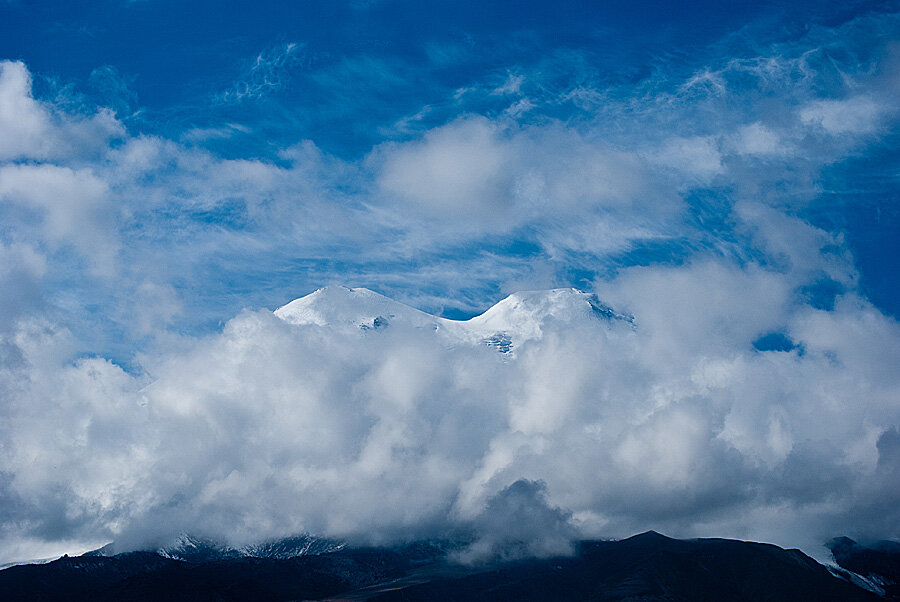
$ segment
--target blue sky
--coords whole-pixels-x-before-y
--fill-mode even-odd
[[[110,106],[129,137],[156,136],[226,159],[250,159],[283,166],[285,149],[308,140],[330,160],[345,161],[354,169],[385,142],[415,140],[429,130],[477,114],[514,129],[553,124],[626,148],[661,134],[667,123],[645,124],[624,104],[645,99],[641,112],[704,69],[721,69],[729,60],[753,60],[760,56],[795,59],[811,49],[820,81],[810,83],[802,98],[791,97],[790,81],[781,82],[782,89],[759,94],[752,79],[730,83],[734,104],[762,102],[767,94],[776,103],[800,103],[812,97],[839,98],[848,93],[839,73],[871,70],[881,60],[894,33],[889,3],[796,4],[694,2],[675,10],[667,3],[493,3],[489,6],[442,3],[362,2],[294,3],[114,2],[90,3],[6,2],[0,56],[23,61],[32,74],[35,96],[77,116]],[[283,247],[236,258],[225,255],[191,259],[171,284],[187,310],[177,327],[189,331],[218,323],[244,306],[275,306],[323,283],[339,281],[368,286],[458,318],[481,311],[509,290],[508,276],[526,277],[535,257],[549,261],[552,277],[533,284],[587,287],[624,264],[680,261],[711,241],[679,239],[640,244],[612,253],[576,253],[579,257],[551,257],[532,228],[514,228],[417,250],[415,263],[403,257],[370,265],[348,241],[334,241],[339,252],[329,253],[325,244],[313,252]],[[898,283],[891,262],[897,216],[887,205],[896,187],[896,162],[888,130],[837,164],[831,159],[801,168],[819,170],[813,216],[827,228],[846,233],[846,244],[860,261],[861,286],[885,311],[898,312]],[[231,197],[198,212],[181,212],[171,229],[164,223],[172,214],[149,214],[162,239],[186,224],[249,234],[255,225],[233,221],[241,199]],[[485,261],[488,256],[500,264],[497,274],[440,283],[431,277],[398,278],[411,270],[440,271],[442,265]],[[715,133],[715,119],[737,120],[740,110],[724,101],[719,107],[671,107],[664,119],[713,119],[693,132]],[[366,196],[367,174],[355,173],[338,187],[349,203]],[[673,192],[681,196],[726,194],[727,183]],[[864,169],[868,188],[861,194],[854,176]],[[78,302],[98,308],[114,301],[108,297]],[[508,108],[523,100],[529,108],[510,118]],[[589,102],[579,102],[577,94],[596,96]],[[621,124],[599,123],[603,114]],[[686,238],[706,238],[702,228]],[[133,225],[148,229],[146,217]]]
[[[858,501],[801,522],[817,533],[835,524],[900,537],[893,513],[879,523],[873,517],[898,499],[889,485],[891,442],[897,431],[895,358],[900,307],[900,154],[900,5],[896,2],[453,2],[370,0],[331,2],[113,0],[90,2],[0,0],[0,358],[0,395],[12,427],[4,431],[10,473],[0,473],[0,505],[17,508],[17,527],[3,523],[0,539],[25,554],[49,542],[100,540],[146,510],[150,494],[124,480],[83,494],[81,512],[60,509],[46,492],[79,489],[58,472],[55,455],[31,450],[50,428],[33,416],[71,398],[71,424],[89,424],[109,410],[113,391],[144,409],[145,391],[196,390],[198,408],[218,401],[209,391],[236,374],[256,378],[247,365],[183,374],[175,368],[221,348],[281,344],[260,315],[329,283],[366,287],[428,312],[450,318],[471,318],[514,291],[576,286],[634,315],[652,364],[609,365],[652,383],[632,390],[582,377],[617,398],[705,403],[703,415],[723,417],[704,444],[727,440],[748,459],[743,468],[761,497],[747,514],[762,524],[778,500],[825,499],[833,483],[811,482],[801,495],[779,480],[791,470],[836,471],[868,460],[870,471],[851,484],[876,500],[861,510]],[[743,493],[702,489],[692,522],[668,515],[686,533]],[[648,527],[668,489],[647,492],[645,514],[620,519],[617,529]],[[620,460],[634,451],[630,437],[664,428],[650,421],[620,425]],[[834,410],[800,442],[807,404]],[[377,361],[337,353],[328,375]],[[21,477],[35,453],[46,461],[44,480]],[[122,409],[123,432],[141,432],[137,415]],[[727,403],[710,392],[728,382],[736,391]],[[599,497],[581,508],[589,514],[616,503]],[[752,373],[771,385],[752,392],[743,379]],[[550,484],[549,497],[563,508],[578,497],[558,494]],[[797,407],[782,407],[775,390],[798,396]],[[106,509],[102,524],[85,517],[98,504]],[[104,440],[81,451],[119,449]],[[833,391],[840,403],[819,390],[827,378]],[[679,428],[690,411],[669,416]],[[632,353],[628,345],[594,352]],[[442,386],[427,369],[420,381]],[[406,357],[401,344],[384,358]],[[850,507],[870,522],[852,523]],[[755,440],[769,442],[765,451],[750,450]],[[82,457],[60,443],[60,456]],[[257,394],[278,396],[260,382]]]
[[[184,151],[208,151],[212,157],[286,167],[285,150],[305,142],[349,172],[324,186],[346,206],[369,201],[373,172],[365,166],[384,144],[415,140],[446,124],[482,115],[507,133],[552,126],[625,150],[674,133],[708,136],[764,114],[818,99],[841,99],[850,95],[854,78],[877,81],[896,33],[891,3],[740,3],[692,2],[675,8],[667,3],[499,3],[481,4],[380,2],[236,3],[125,1],[70,3],[5,2],[0,57],[22,61],[31,72],[35,97],[70,115],[88,115],[108,106],[128,138],[150,136],[179,143]],[[370,233],[368,243],[331,240],[306,250],[285,245],[249,253],[191,258],[169,275],[187,314],[177,327],[187,331],[221,322],[243,306],[276,306],[325,282],[340,281],[369,286],[446,315],[461,317],[478,313],[511,289],[506,282],[513,275],[527,282],[535,259],[546,261],[553,276],[533,284],[591,288],[593,281],[633,263],[679,262],[731,235],[699,225],[662,240],[634,242],[612,253],[582,248],[564,257],[541,243],[538,223],[440,242],[442,228],[435,223],[428,242],[408,257],[368,261],[365,247],[391,232]],[[845,235],[844,245],[856,256],[862,290],[886,312],[900,311],[900,285],[894,268],[896,211],[891,208],[897,167],[890,121],[835,156],[780,162],[811,180],[806,191],[785,190],[783,202],[814,224]],[[157,235],[160,246],[184,226],[266,238],[259,225],[242,218],[240,193],[222,191],[199,210],[152,211],[123,228],[137,228],[144,242]],[[729,61],[808,61],[811,72],[786,74],[770,89],[759,91],[760,79],[749,72],[728,82],[727,98],[679,99],[654,115],[655,107],[698,74],[727,68]],[[440,271],[442,265],[490,261],[497,261],[498,273],[443,282],[428,276],[406,278],[410,271]],[[716,197],[733,203],[735,180],[726,178],[680,186],[670,193],[686,199]],[[98,308],[114,300],[107,298],[88,303]]]

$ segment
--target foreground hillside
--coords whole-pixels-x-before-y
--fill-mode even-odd
[[[346,549],[291,558],[228,558],[198,562],[179,561],[153,552],[137,552],[108,557],[96,555],[63,558],[45,565],[23,565],[0,571],[0,600],[194,600],[382,600],[745,600],[880,600],[879,596],[838,577],[798,550],[785,550],[772,545],[720,539],[675,540],[650,532],[620,541],[583,541],[574,556],[469,566],[450,563],[445,546],[425,543],[387,549]]]

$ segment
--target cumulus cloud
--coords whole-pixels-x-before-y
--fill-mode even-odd
[[[509,146],[502,140],[502,132],[484,118],[472,118],[428,133],[423,140],[393,149],[385,157],[379,182],[382,189],[426,215],[444,218],[456,216],[467,220],[473,218],[490,219],[495,215],[508,215],[512,205],[508,166],[512,158]]]
[[[95,268],[108,272],[112,270],[112,264],[118,243],[115,239],[115,225],[110,223],[112,215],[108,185],[88,169],[73,170],[69,168],[52,165],[7,165],[0,168],[0,200],[18,204],[27,210],[35,211],[40,217],[45,239],[56,244],[67,243],[74,245],[82,254],[90,258]]]
[[[0,333],[5,333],[15,325],[16,319],[42,305],[40,282],[47,270],[46,257],[30,245],[21,243],[4,244],[0,241],[0,303]]]
[[[572,525],[571,516],[560,509],[549,506],[546,499],[546,485],[542,482],[521,479],[511,484],[489,499],[483,511],[474,521],[476,532],[480,538],[456,555],[457,560],[464,562],[477,562],[499,558],[505,560],[523,557],[563,555],[572,554],[574,540],[577,536],[577,529]]]
[[[48,117],[38,102],[31,98],[31,82],[30,75],[23,63],[4,61],[0,66],[0,127],[3,133],[2,159],[46,153],[44,138],[50,126]]]
[[[104,148],[110,139],[120,136],[124,133],[121,126],[110,110],[101,110],[95,115],[87,117],[60,116],[48,106],[32,98],[31,75],[23,63],[11,61],[0,61],[0,160],[31,159],[43,159],[97,154],[99,148]]]
[[[588,141],[582,136],[559,125],[521,128],[479,117],[461,119],[428,132],[421,140],[400,144],[389,144],[375,150],[367,160],[375,169],[379,195],[378,203],[401,216],[425,221],[427,228],[439,220],[444,229],[458,237],[507,232],[524,225],[540,223],[542,228],[553,232],[556,226],[576,227],[585,223],[601,225],[625,214],[628,221],[639,221],[638,213],[650,214],[648,222],[670,218],[679,201],[676,189],[653,175],[654,165],[638,153]],[[678,159],[680,165],[693,172],[692,158],[685,156]],[[612,247],[622,243],[609,241],[605,246]]]
[[[602,287],[605,298],[634,312],[636,327],[596,319],[544,321],[541,337],[515,341],[511,356],[481,344],[446,346],[434,330],[417,328],[398,319],[377,330],[286,323],[268,312],[248,312],[230,321],[221,333],[142,359],[146,375],[138,378],[99,358],[74,359],[67,333],[37,323],[22,327],[12,338],[24,362],[4,372],[6,496],[16,500],[18,528],[7,523],[7,538],[27,536],[60,540],[112,538],[131,548],[159,544],[185,530],[238,544],[304,531],[364,543],[451,533],[474,533],[469,559],[493,554],[562,552],[576,536],[620,536],[652,525],[682,535],[727,535],[809,546],[836,532],[896,537],[896,515],[869,512],[870,505],[890,502],[891,430],[898,425],[900,326],[854,295],[844,295],[831,312],[795,303],[791,278],[762,268],[703,263],[678,268],[632,269]],[[758,351],[752,342],[776,330],[798,345],[791,351]],[[759,521],[761,513],[789,514],[790,526]]]

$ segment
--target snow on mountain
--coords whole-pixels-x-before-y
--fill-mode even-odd
[[[11,562],[0,564],[0,571],[16,566],[29,565],[37,565],[48,564],[58,559],[58,556],[54,556],[52,557],[39,559],[35,559],[20,561]]]
[[[596,295],[579,291],[573,288],[563,288],[541,291],[525,291],[512,294],[483,313],[463,323],[467,328],[484,333],[489,332],[506,332],[522,341],[541,337],[543,324],[551,320],[566,323],[577,323],[595,319],[623,322],[632,325],[634,320],[632,316],[616,312],[601,302]]]
[[[280,540],[242,547],[238,549],[243,557],[287,559],[301,556],[326,554],[344,549],[345,544],[331,540],[316,537],[309,535],[301,535]]]
[[[285,559],[308,555],[318,555],[341,550],[345,547],[345,543],[305,534],[239,547],[234,547],[211,540],[186,533],[181,533],[169,544],[151,551],[165,558],[193,563],[212,562],[243,557]],[[120,552],[114,542],[87,553],[84,556],[116,557]],[[30,564],[56,560],[52,558],[44,561],[31,561]]]
[[[293,301],[275,311],[276,316],[291,324],[324,326],[344,329],[375,330],[397,324],[434,331],[449,344],[484,344],[503,353],[510,353],[517,346],[531,339],[541,338],[546,323],[550,321],[574,324],[595,320],[605,321],[610,327],[620,326],[634,327],[634,316],[618,312],[601,301],[596,295],[571,288],[518,292],[507,297],[480,315],[465,321],[450,320],[429,314],[403,304],[365,288],[350,288],[342,286],[328,286]]]
[[[173,544],[159,548],[156,552],[163,557],[191,562],[208,562],[230,558],[236,558],[242,556],[238,551],[213,541],[182,533]]]
[[[232,558],[250,557],[257,558],[273,558],[284,559],[308,555],[317,555],[340,550],[345,547],[343,543],[307,535],[301,535],[240,547],[233,547],[182,532],[173,544],[160,548],[155,552],[167,558],[191,562],[208,562]]]
[[[375,328],[388,324],[393,320],[398,320],[408,325],[419,327],[434,327],[441,319],[398,302],[365,288],[350,288],[342,286],[327,286],[301,298],[295,300],[276,310],[275,315],[291,324],[314,324],[320,326],[343,327],[352,326],[364,329]]]

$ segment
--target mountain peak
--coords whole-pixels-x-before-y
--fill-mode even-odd
[[[635,540],[645,540],[649,541],[658,540],[670,540],[672,539],[654,530],[648,530],[648,531],[635,535],[626,539]]]
[[[319,289],[305,296],[295,300],[276,310],[275,315],[291,324],[312,324],[320,326],[351,326],[366,328],[376,328],[381,324],[386,324],[393,318],[399,316],[404,320],[417,326],[433,322],[434,317],[366,288],[358,287],[354,288],[338,285],[331,285]]]
[[[619,312],[602,302],[596,294],[583,292],[573,288],[524,291],[513,293],[478,316],[465,321],[450,320],[429,314],[389,298],[369,289],[333,285],[321,288],[276,310],[275,315],[288,323],[334,328],[345,331],[364,331],[377,330],[395,323],[434,332],[444,344],[452,346],[460,343],[487,346],[503,354],[515,355],[515,349],[529,340],[540,338],[549,322],[588,325],[598,320],[611,328],[618,324],[634,329],[634,316]]]
[[[633,316],[615,311],[599,299],[596,294],[583,292],[573,288],[559,288],[559,289],[524,291],[514,293],[502,300],[479,316],[472,318],[469,322],[483,327],[500,331],[509,330],[518,332],[521,338],[538,338],[541,334],[543,324],[549,320],[564,322],[575,322],[588,320],[595,318],[611,323],[615,321],[626,323],[633,327],[634,323]]]

